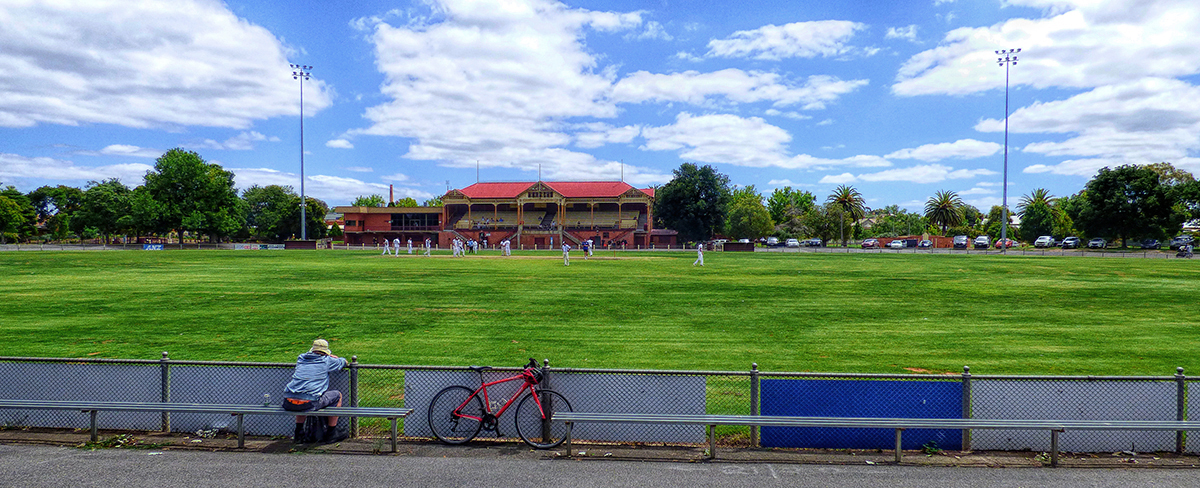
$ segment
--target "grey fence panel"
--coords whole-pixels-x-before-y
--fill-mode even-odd
[[[1187,392],[1186,403],[1186,409],[1188,420],[1200,421],[1200,382],[1186,381],[1185,383]],[[1200,431],[1189,431],[1187,434],[1187,441],[1185,444],[1185,451],[1192,453],[1200,453]],[[1197,392],[1192,392],[1193,388],[1197,388]]]
[[[1173,381],[1110,381],[983,379],[977,376],[972,381],[972,417],[982,419],[1097,420],[1176,420],[1177,388]],[[1171,432],[1149,431],[1067,431],[1059,436],[1059,449],[1067,452],[1171,451],[1175,450],[1175,434]],[[981,430],[972,432],[972,448],[986,450],[1050,450],[1051,436],[1043,431],[1004,430]]]
[[[171,366],[171,401],[176,403],[237,404],[253,404],[266,403],[279,406],[283,401],[283,391],[291,376],[293,367],[233,367],[211,366]],[[236,419],[233,415],[174,413],[171,418],[173,431],[192,432],[203,429],[236,429]],[[252,435],[292,435],[295,421],[292,417],[268,415],[247,415],[244,420],[245,433]],[[349,406],[349,372],[345,370],[331,374],[330,388],[342,392],[345,406]]]
[[[161,396],[160,367],[155,365],[0,362],[0,378],[6,379],[2,394],[6,399],[101,401],[158,402]],[[90,417],[83,412],[34,410],[0,409],[0,424],[16,426],[85,428],[90,425]],[[157,413],[110,412],[98,415],[98,427],[104,429],[147,430],[161,430],[161,415]]]
[[[703,376],[687,375],[646,375],[592,374],[552,372],[550,388],[563,394],[575,411],[705,414],[705,382]],[[479,374],[468,371],[441,371],[420,370],[404,372],[404,406],[416,410],[406,419],[404,431],[405,436],[432,437],[428,424],[428,406],[435,394],[448,386],[459,385],[474,389],[479,386]],[[601,424],[589,424],[576,426],[575,437],[580,440],[697,443],[705,441],[703,427],[692,426]],[[520,380],[488,387],[488,395],[493,411],[498,411],[522,385]],[[519,397],[499,419],[497,430],[506,437],[516,437],[515,410]],[[513,376],[517,371],[492,371],[484,372],[484,380],[490,382]],[[479,439],[498,438],[494,432],[480,431]]]

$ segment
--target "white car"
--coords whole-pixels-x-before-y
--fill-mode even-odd
[[[900,239],[896,239],[889,242],[887,247],[895,249],[905,248],[905,241]]]
[[[779,239],[776,237],[768,237],[766,241],[766,245],[768,246],[775,247],[779,245]]]
[[[1055,240],[1052,236],[1040,236],[1035,240],[1034,244],[1035,248],[1055,247],[1057,244]]]
[[[785,243],[786,247],[792,248],[792,247],[796,248],[800,247],[800,244],[798,240],[794,238],[788,238]]]

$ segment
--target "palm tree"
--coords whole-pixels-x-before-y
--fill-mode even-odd
[[[846,241],[844,233],[844,216],[848,216],[856,221],[862,219],[869,210],[865,205],[865,201],[859,191],[852,187],[844,185],[839,185],[827,199],[826,203],[838,208],[842,216],[839,223],[842,246],[846,246]]]
[[[961,225],[965,219],[962,210],[964,202],[955,192],[942,190],[935,193],[927,202],[925,208],[925,217],[929,219],[930,223],[941,227],[942,231],[942,235],[945,235],[949,227]]]
[[[1018,214],[1024,214],[1026,208],[1037,203],[1042,203],[1049,207],[1053,206],[1053,203],[1058,199],[1053,196],[1044,188],[1037,188],[1027,195],[1022,196],[1017,206]]]

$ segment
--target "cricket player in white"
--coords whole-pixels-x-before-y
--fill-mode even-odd
[[[393,251],[395,256],[398,256],[400,251],[400,240],[398,237],[393,240]]]
[[[587,242],[588,243],[587,250],[587,255],[589,256],[593,255],[594,243],[593,239],[588,239]]]
[[[458,257],[459,253],[459,242],[457,238],[456,238],[452,240],[452,256],[454,257]]]
[[[407,240],[407,253],[410,255],[414,254],[413,253],[413,244],[411,238],[410,238],[408,239]]]
[[[693,266],[699,265],[700,266],[704,266],[703,246],[704,247],[703,243],[699,243],[697,247],[698,258],[693,264]]]
[[[385,238],[383,240],[383,250],[382,255],[385,255],[390,254],[389,242],[390,241]]]
[[[427,256],[431,256],[431,241],[428,237],[425,240],[425,251],[424,255]]]
[[[510,241],[506,239],[503,244],[504,254],[506,256],[511,256],[511,243]]]
[[[569,267],[569,254],[571,247],[570,245],[564,242],[562,245],[562,248],[564,260],[564,265]]]

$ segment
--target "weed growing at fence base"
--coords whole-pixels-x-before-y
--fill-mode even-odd
[[[507,259],[491,254],[463,258],[407,256],[385,257],[369,251],[171,251],[159,252],[0,252],[0,356],[156,358],[165,350],[175,359],[269,361],[292,361],[316,336],[330,339],[334,353],[372,364],[522,364],[528,357],[551,358],[555,366],[574,367],[746,370],[755,361],[765,371],[928,372],[961,373],[964,364],[979,374],[1172,374],[1177,365],[1199,372],[1196,292],[1200,263],[1185,260],[939,255],[769,253],[708,253],[705,267],[691,267],[695,253],[665,252],[600,253],[586,261],[576,254],[569,268],[562,265],[561,254],[524,252]]]

